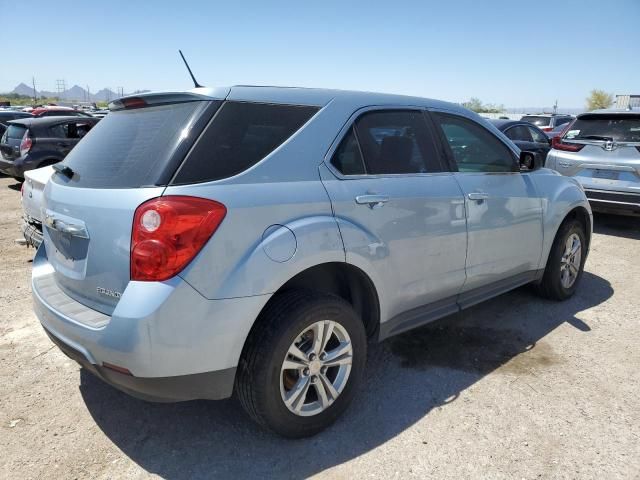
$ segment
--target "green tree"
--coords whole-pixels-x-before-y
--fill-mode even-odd
[[[504,105],[483,104],[481,100],[475,97],[473,97],[467,101],[462,103],[462,106],[468,109],[478,113],[499,113],[504,111]]]
[[[605,90],[593,89],[590,93],[586,100],[586,106],[588,111],[599,109],[603,109],[611,107],[614,101],[613,95],[604,91]]]

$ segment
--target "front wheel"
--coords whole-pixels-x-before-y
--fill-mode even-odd
[[[366,336],[363,323],[349,304],[338,297],[307,292],[288,292],[277,296],[264,311],[247,341],[240,364],[236,386],[236,391],[243,407],[254,420],[281,435],[296,438],[314,435],[331,425],[349,405],[362,378],[366,360]]]
[[[558,300],[564,300],[572,296],[575,292],[583,273],[587,250],[586,236],[583,225],[575,219],[562,224],[553,243],[542,280],[539,286],[540,293],[547,298]]]

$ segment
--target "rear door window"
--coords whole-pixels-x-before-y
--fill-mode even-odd
[[[341,173],[344,175],[362,175],[366,173],[362,156],[353,127],[351,127],[341,142],[338,148],[334,154],[331,161],[332,165]]]
[[[163,184],[175,171],[184,154],[179,155],[193,140],[194,133],[189,131],[193,124],[212,102],[205,101],[191,101],[180,103],[159,105],[133,109],[112,111],[93,128],[91,133],[71,151],[64,161],[76,174],[68,181],[64,181],[65,185],[91,188],[132,188]],[[81,121],[72,122],[75,128],[74,135],[79,135],[77,125],[88,123]],[[55,174],[52,181],[62,181]],[[68,127],[63,133],[67,135],[69,131]]]
[[[534,142],[539,143],[548,143],[549,141],[547,136],[541,131],[535,128],[531,127],[527,127],[529,131]]]
[[[177,173],[171,184],[186,184],[218,180],[238,174],[250,168],[271,153],[293,135],[318,111],[318,107],[274,104],[267,104],[229,101],[224,103],[202,135]]]
[[[509,148],[494,135],[477,123],[463,117],[456,115],[437,113],[433,116],[441,128],[447,141],[454,159],[460,172],[513,172],[519,170],[515,157]]]
[[[5,138],[8,140],[18,140],[22,139],[24,135],[27,130],[27,128],[21,125],[9,125],[9,126],[5,133]]]
[[[401,174],[424,173],[443,171],[437,151],[436,145],[423,113],[419,111],[401,110],[387,110],[366,113],[359,117],[355,124],[356,133],[364,156],[367,174]]]
[[[528,128],[523,125],[516,125],[516,126],[509,128],[505,133],[508,138],[512,140],[519,141],[524,141],[531,142],[532,138]]]

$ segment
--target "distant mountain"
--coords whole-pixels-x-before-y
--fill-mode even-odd
[[[61,100],[70,101],[89,101],[94,102],[111,101],[120,97],[117,93],[107,88],[103,88],[95,93],[91,93],[88,97],[86,90],[78,85],[75,85],[70,88],[60,93],[51,91],[36,91],[37,97],[57,97]],[[21,83],[13,89],[11,93],[15,93],[20,95],[33,96],[33,88],[24,83]],[[149,90],[137,90],[132,93],[142,93],[149,92]],[[124,93],[125,96],[131,93]]]

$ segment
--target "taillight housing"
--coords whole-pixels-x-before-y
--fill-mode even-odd
[[[135,211],[132,231],[130,261],[130,272],[131,280],[146,281],[162,281],[173,277],[185,268],[198,253],[217,229],[226,215],[226,206],[213,200],[188,196],[163,196],[148,201],[140,205]]]
[[[29,131],[27,130],[24,135],[21,141],[20,146],[20,156],[24,156],[25,155],[29,152],[32,147],[33,143],[32,139],[29,134]]]
[[[563,129],[561,133],[552,139],[552,148],[557,150],[573,152],[578,152],[583,149],[585,145],[583,144],[569,143],[563,142],[563,137],[573,124],[576,120],[573,120]]]
[[[548,132],[553,130],[553,128],[549,126],[547,127],[540,127],[541,130],[545,132]]]

